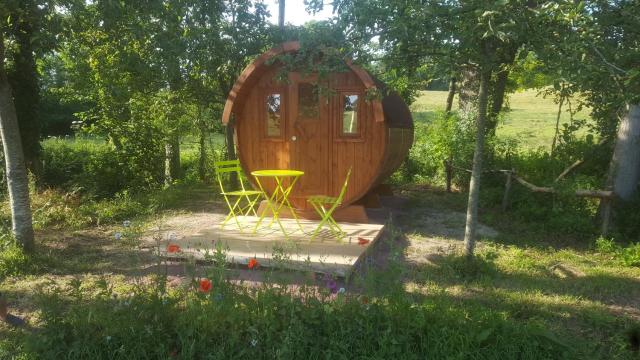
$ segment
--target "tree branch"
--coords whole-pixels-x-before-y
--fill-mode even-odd
[[[601,59],[608,67],[621,73],[622,74],[626,75],[627,71],[608,61],[604,55],[593,45],[592,46],[593,50],[596,52]]]

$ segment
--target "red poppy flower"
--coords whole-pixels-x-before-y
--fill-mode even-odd
[[[361,245],[365,245],[371,242],[370,241],[370,240],[360,237],[358,237],[358,244]]]
[[[169,244],[168,246],[167,244],[167,249],[166,249],[168,253],[176,253],[181,251],[181,249],[179,245],[173,244]]]
[[[212,288],[212,282],[208,279],[204,278],[206,279],[201,279],[199,283],[199,291],[204,293],[208,293]]]
[[[248,263],[248,268],[251,269],[257,268],[259,266],[259,262],[254,258],[251,258]]]

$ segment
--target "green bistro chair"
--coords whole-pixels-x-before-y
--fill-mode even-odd
[[[316,237],[323,226],[327,225],[332,233],[341,241],[346,235],[332,216],[337,207],[341,205],[347,190],[348,184],[352,170],[351,167],[348,171],[344,184],[338,197],[334,197],[319,195],[310,196],[306,199],[312,206],[321,218],[322,219],[313,233],[311,239],[312,240]]]
[[[239,160],[214,161],[214,167],[221,192],[229,208],[229,213],[221,224],[221,229],[223,229],[227,222],[233,218],[241,232],[243,232],[242,227],[237,217],[238,215],[246,216],[251,215],[258,216],[254,206],[262,196],[264,192],[255,190],[247,190],[242,179],[242,171]],[[241,190],[229,191],[225,191],[222,178],[223,174],[231,174],[236,173],[241,186]],[[247,204],[242,206],[243,198]]]

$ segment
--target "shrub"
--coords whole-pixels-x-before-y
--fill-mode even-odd
[[[395,182],[431,182],[442,183],[444,178],[444,160],[451,159],[457,166],[469,166],[473,153],[474,143],[473,120],[460,118],[457,114],[448,114],[444,112],[439,112],[431,123],[424,123],[420,122],[415,124],[414,143],[407,159],[398,173],[394,176]],[[469,177],[465,174],[456,174],[461,181]]]
[[[618,249],[618,245],[615,243],[613,239],[609,239],[602,236],[601,236],[596,239],[595,244],[596,251],[600,253],[607,254],[611,254],[615,253]]]
[[[100,197],[109,197],[123,190],[134,190],[145,189],[159,184],[162,178],[163,155],[160,148],[151,147],[151,149],[141,150],[125,146],[121,150],[117,150],[107,143],[89,139],[70,140],[58,139],[52,139],[43,142],[43,160],[44,164],[43,179],[43,184],[48,186],[57,187],[67,190],[80,189],[84,192]]]
[[[640,243],[636,243],[628,246],[624,248],[622,248],[620,256],[624,265],[629,266],[640,266]]]

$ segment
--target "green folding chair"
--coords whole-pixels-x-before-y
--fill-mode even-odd
[[[325,225],[329,227],[330,231],[341,241],[346,235],[332,216],[334,212],[341,204],[347,190],[348,184],[352,170],[351,167],[348,171],[344,184],[338,197],[333,197],[321,195],[316,195],[307,197],[307,200],[312,206],[321,218],[321,220],[312,235],[311,240],[315,239],[319,232]]]
[[[229,208],[229,213],[221,224],[222,230],[229,220],[234,219],[240,231],[243,232],[242,227],[237,217],[238,215],[246,216],[251,215],[258,216],[254,206],[262,196],[264,192],[255,190],[246,190],[242,175],[242,171],[239,160],[227,160],[214,162],[214,167],[221,192]],[[236,173],[241,186],[241,190],[230,191],[226,191],[223,184],[222,175]],[[231,201],[230,198],[235,198],[235,201]],[[243,198],[246,204],[243,206]]]

